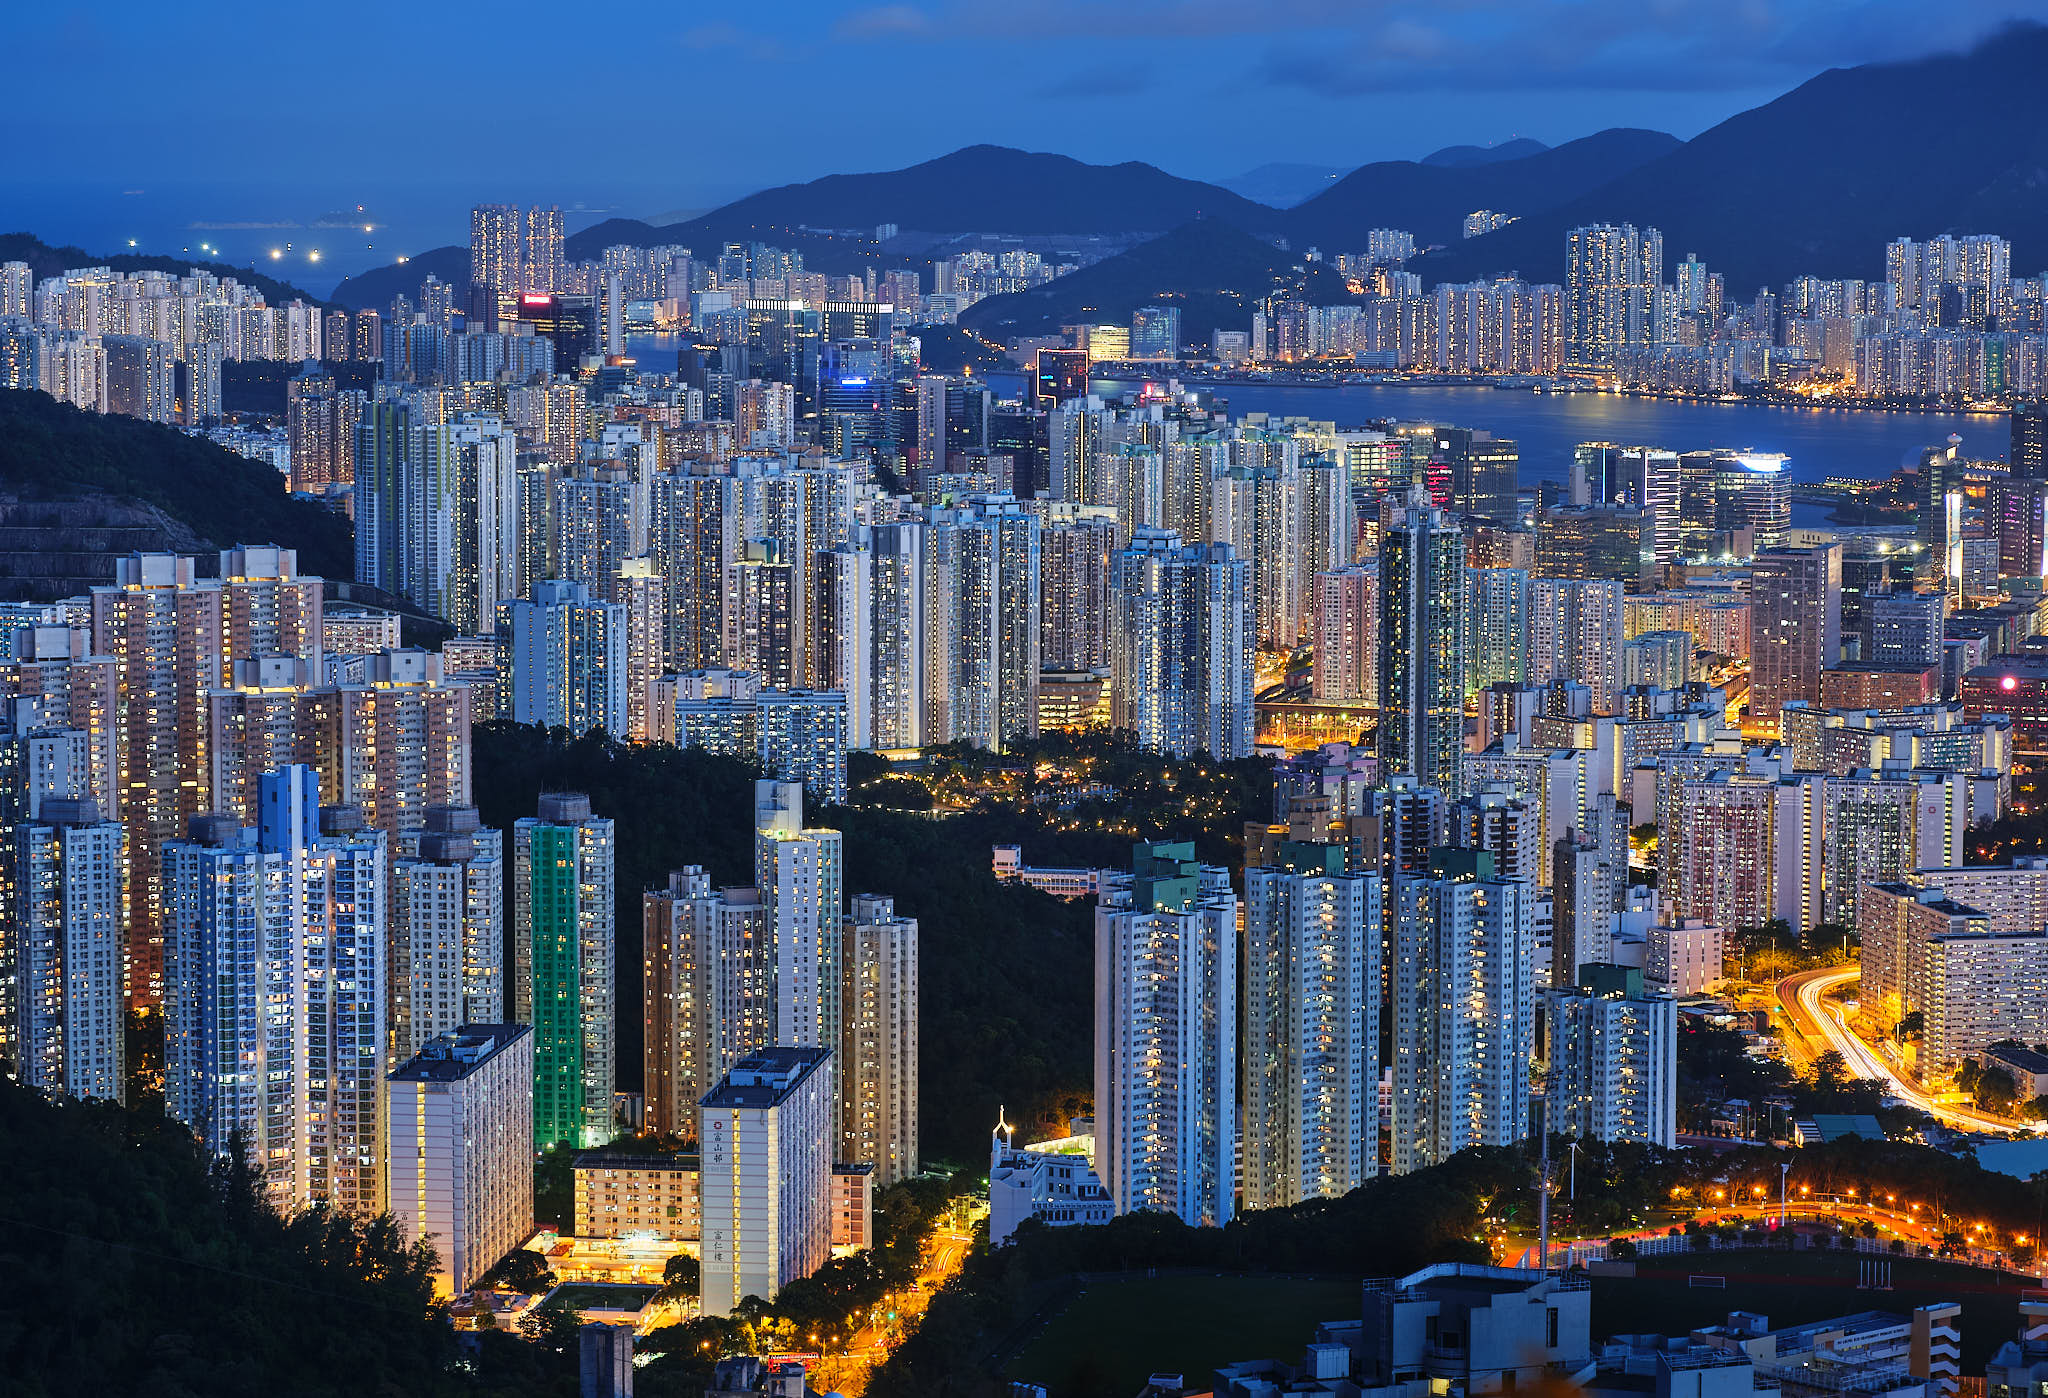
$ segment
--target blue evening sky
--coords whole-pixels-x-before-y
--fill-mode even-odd
[[[1060,152],[1091,161],[1145,160],[1181,175],[1215,180],[1273,161],[1350,165],[1523,135],[1554,143],[1614,125],[1662,128],[1686,138],[1827,68],[1962,47],[2014,17],[2048,18],[2048,0],[1520,0],[1024,0],[1003,4],[918,1],[863,6],[787,0],[733,6],[620,0],[592,5],[368,0],[344,5],[117,0],[22,7],[9,24],[8,114],[0,128],[0,225],[101,251],[212,249],[243,262],[290,243],[286,273],[317,287],[341,272],[465,237],[463,211],[476,200],[561,203],[571,231],[614,211],[639,217],[711,206],[753,189],[838,172],[894,168],[980,141]]]

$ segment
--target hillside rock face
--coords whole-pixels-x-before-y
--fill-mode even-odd
[[[116,560],[135,551],[175,551],[204,553],[221,545],[201,539],[180,522],[147,505],[98,495],[62,501],[24,500],[15,495],[0,493],[0,602],[45,602],[82,594],[113,581]]]

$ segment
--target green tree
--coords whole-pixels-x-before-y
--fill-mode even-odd
[[[701,1267],[698,1259],[686,1254],[679,1254],[670,1258],[664,1266],[663,1299],[676,1300],[697,1296],[701,1288]]]
[[[572,1355],[577,1352],[580,1341],[581,1314],[557,1297],[549,1297],[522,1317],[518,1327],[522,1335],[540,1349],[556,1355]]]
[[[2017,1102],[2018,1092],[2013,1076],[2008,1069],[1995,1065],[1984,1069],[1976,1075],[1972,1090],[1978,1106],[1984,1111],[2002,1115],[2011,1112]]]
[[[515,1291],[529,1295],[541,1294],[553,1289],[558,1281],[542,1255],[524,1247],[516,1248],[479,1279],[479,1286]]]

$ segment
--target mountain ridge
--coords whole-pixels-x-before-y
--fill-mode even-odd
[[[1893,237],[1969,232],[1999,233],[2012,241],[2014,272],[2048,265],[2048,83],[2048,26],[2021,23],[2008,26],[1965,52],[1828,70],[1763,105],[1737,114],[1659,158],[1504,229],[1415,263],[1426,282],[1471,280],[1512,269],[1533,280],[1562,281],[1564,232],[1595,221],[1657,227],[1664,236],[1667,266],[1692,252],[1725,276],[1729,294],[1747,299],[1758,285],[1776,286],[1797,275],[1881,277],[1884,244]],[[1968,92],[1973,139],[1963,140],[1912,95]],[[1759,218],[1770,220],[1771,236],[1758,237]]]

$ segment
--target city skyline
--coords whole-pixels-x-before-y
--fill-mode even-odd
[[[1101,13],[926,2],[564,17],[534,8],[262,22],[229,3],[233,58],[192,57],[336,103],[229,129],[230,84],[149,109],[193,153],[171,180],[153,149],[102,139],[128,99],[94,69],[62,163],[46,84],[174,32],[123,8],[32,25],[23,226],[0,240],[0,1153],[25,1265],[1,1277],[0,1370],[40,1392],[193,1391],[329,1394],[292,1367],[429,1397],[665,1398],[944,1393],[1185,1398],[1213,1363],[1216,1398],[1487,1398],[1540,1385],[1600,1398],[2017,1398],[2048,1390],[2048,1300],[2023,1304],[2020,1340],[1964,1359],[1947,1290],[2046,1285],[2037,1152],[2048,1111],[2048,210],[2033,188],[2048,95],[2048,5],[1961,4],[1931,23],[1896,0],[1419,5],[1145,0]],[[1894,1256],[1925,1305],[1773,1330],[1745,1275],[1692,1315],[1656,1283],[1775,1272],[1797,1246],[1802,1283],[1889,1291]],[[1592,138],[1367,169],[1286,208],[1324,141],[1418,151],[1551,125]],[[699,220],[654,199],[590,230],[588,192],[897,165],[766,193]],[[162,258],[149,228],[71,248],[39,241],[96,197],[180,220]],[[1130,1343],[1109,1378],[1047,1357],[1081,1316]],[[132,1285],[138,1258],[205,1269],[202,1286]],[[333,233],[388,265],[364,277],[307,239]],[[1075,1265],[1122,1269],[1076,1306]],[[1282,1327],[1219,1341],[1235,1311]]]
[[[658,139],[670,114],[671,74],[680,74],[690,110],[741,110],[765,74],[785,96],[738,138],[691,141],[667,169],[635,140],[588,142],[578,124],[534,118],[517,141],[480,145],[446,170],[402,115],[410,66],[391,63],[382,26],[368,19],[342,33],[310,17],[266,11],[245,30],[247,62],[308,64],[353,94],[344,139],[323,141],[318,162],[304,160],[304,122],[244,122],[214,103],[149,100],[147,121],[182,128],[215,156],[200,163],[125,138],[142,114],[143,88],[100,87],[89,111],[65,96],[95,83],[94,53],[176,40],[175,17],[120,3],[91,16],[54,10],[25,16],[24,46],[47,57],[22,74],[10,176],[0,209],[7,226],[98,251],[210,254],[243,265],[289,243],[286,271],[323,292],[334,276],[459,241],[467,208],[507,192],[562,207],[569,233],[612,216],[653,219],[711,209],[760,189],[840,174],[900,168],[982,142],[1100,162],[1145,161],[1184,178],[1225,182],[1274,162],[1346,170],[1377,160],[1415,160],[1444,147],[1532,138],[1552,145],[1616,126],[1662,129],[1685,139],[1829,69],[1965,49],[2011,22],[2048,19],[2048,0],[1958,4],[1931,18],[1894,1],[1748,8],[1732,17],[1704,4],[1638,9],[1580,0],[1534,21],[1517,7],[1477,0],[1445,12],[1403,2],[1370,9],[1296,0],[1278,17],[1194,0],[1160,0],[1115,15],[1040,13],[1026,34],[985,6],[886,4],[842,11],[808,3],[781,5],[738,21],[647,13],[615,21],[648,36],[597,118]],[[463,8],[403,14],[403,31],[420,52],[456,45],[481,66],[518,73],[541,51],[528,37],[547,17],[540,5],[500,6],[488,24]],[[818,143],[834,74],[848,64],[919,75],[881,96],[868,140]],[[1255,100],[1181,109],[1173,141],[1162,149],[1142,121],[1195,72]],[[982,57],[992,42],[1022,56],[991,68]],[[1095,43],[1078,55],[1067,36],[1078,29]],[[87,165],[72,157],[82,140],[99,151]]]

